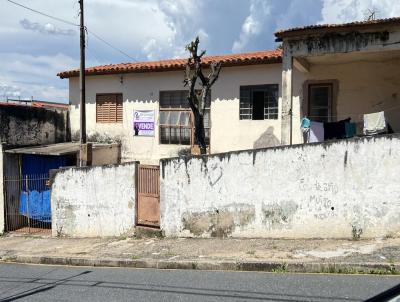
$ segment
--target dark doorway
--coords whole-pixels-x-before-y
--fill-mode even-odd
[[[253,94],[253,114],[252,119],[255,120],[264,120],[264,91],[254,91]]]

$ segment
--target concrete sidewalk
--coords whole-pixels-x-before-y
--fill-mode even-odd
[[[12,262],[47,264],[150,268],[260,271],[280,272],[339,273],[357,273],[400,274],[400,238],[387,238],[355,241],[345,240],[303,240],[251,239],[164,239],[155,238],[141,239],[131,238],[83,239],[49,238],[15,235],[0,237],[0,260]]]

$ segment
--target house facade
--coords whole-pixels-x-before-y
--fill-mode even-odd
[[[335,25],[322,25],[291,29],[275,33],[278,41],[282,42],[283,51],[277,50],[221,56],[204,57],[205,69],[212,61],[221,61],[223,66],[220,77],[212,89],[209,111],[206,121],[206,131],[210,153],[216,153],[246,149],[261,148],[304,143],[304,135],[299,125],[304,117],[320,122],[335,122],[350,118],[357,128],[356,133],[361,135],[363,131],[363,120],[365,114],[383,111],[392,131],[399,132],[400,94],[400,18]],[[133,63],[100,66],[86,69],[86,115],[89,141],[106,142],[117,141],[122,143],[122,161],[138,160],[143,163],[157,164],[159,159],[188,153],[194,143],[193,132],[183,79],[183,71],[186,60],[179,59],[153,62]],[[71,111],[71,130],[76,139],[79,132],[79,70],[60,72],[59,77],[69,79]],[[136,128],[136,115],[148,114],[148,122],[142,123],[146,129]],[[145,135],[140,135],[141,130],[147,130]]]
[[[131,64],[132,66],[122,65],[119,71],[111,70],[112,66],[106,66],[89,69],[86,84],[87,101],[86,106],[87,129],[89,140],[100,141],[120,141],[122,145],[122,161],[138,160],[144,163],[158,163],[159,158],[175,156],[180,152],[186,152],[193,144],[193,130],[190,119],[190,111],[186,97],[187,89],[183,85],[183,69],[187,60],[170,60],[166,61]],[[274,146],[278,145],[280,140],[280,113],[281,51],[267,51],[229,56],[208,57],[204,61],[221,60],[225,62],[219,78],[211,92],[210,110],[206,122],[208,140],[211,153]],[[79,78],[74,74],[61,73],[61,77],[69,77],[71,110],[71,130],[73,136],[79,134]],[[149,136],[135,136],[134,121],[134,111],[150,110],[154,112],[154,133]],[[252,98],[255,94],[262,106],[252,109]],[[110,109],[107,105],[102,108],[104,102],[108,103],[119,103]],[[246,95],[247,99],[242,98]]]

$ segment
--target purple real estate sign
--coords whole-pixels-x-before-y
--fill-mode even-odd
[[[155,132],[155,114],[154,110],[134,110],[134,135],[137,136],[154,136]]]

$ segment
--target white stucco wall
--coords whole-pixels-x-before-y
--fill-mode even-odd
[[[118,140],[122,142],[122,161],[136,160],[149,164],[157,164],[160,158],[176,156],[179,150],[190,146],[168,145],[160,144],[158,126],[159,92],[167,90],[183,90],[183,71],[174,71],[172,72],[163,72],[124,74],[122,84],[120,75],[89,76],[86,80],[86,93],[88,101],[86,107],[88,136],[101,141]],[[259,138],[259,143],[274,141],[274,137],[280,139],[280,120],[250,121],[239,121],[239,107],[240,85],[281,84],[281,64],[269,64],[253,66],[232,67],[223,68],[220,76],[213,88],[211,94],[212,101],[211,110],[211,152],[219,152],[251,148]],[[96,124],[95,102],[97,93],[122,93],[124,102],[123,107],[123,124]],[[154,138],[146,137],[134,137],[133,128],[133,112],[135,110],[156,110],[157,125]],[[71,130],[73,134],[79,132],[79,83],[78,78],[71,78],[69,82],[70,88],[71,116]]]
[[[82,168],[73,168],[60,171],[56,175],[52,187],[51,199],[52,217],[52,236],[88,237],[109,236],[117,236],[131,232],[135,225],[135,176],[136,162],[119,165],[101,166]]]
[[[4,197],[4,186],[3,169],[3,146],[0,142],[0,234],[3,234],[4,232],[5,224]]]
[[[334,143],[303,145],[228,153],[203,158],[199,157],[161,160],[161,227],[166,236],[194,236],[207,237],[211,236],[295,238],[350,238],[359,234],[361,238],[390,235],[395,236],[400,234],[400,187],[399,183],[400,157],[400,135],[338,141]]]

